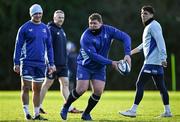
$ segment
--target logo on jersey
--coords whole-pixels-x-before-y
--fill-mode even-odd
[[[46,29],[42,29],[42,32],[45,33],[46,33]]]
[[[80,52],[82,56],[83,59],[82,64],[83,66],[85,63],[85,61],[89,59],[89,57],[83,48],[82,50],[81,48]]]
[[[91,40],[95,43],[96,43],[96,39]]]
[[[57,32],[57,35],[60,35],[60,32]]]
[[[63,35],[66,37],[65,31],[64,33],[63,31]]]
[[[104,34],[104,38],[107,38],[107,34]]]
[[[27,31],[32,32],[34,30],[31,28]]]

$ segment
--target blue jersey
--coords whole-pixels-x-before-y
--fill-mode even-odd
[[[47,55],[49,62],[50,66],[54,64],[53,54],[53,50],[52,46],[51,37],[49,30],[45,24],[44,23],[36,24],[35,24],[31,21],[29,21],[27,22],[19,28],[16,39],[14,55],[14,64],[17,65],[22,65],[41,66],[45,66],[45,54],[47,50]]]
[[[108,53],[113,39],[119,40],[123,42],[124,49],[125,55],[130,55],[131,47],[131,40],[129,35],[111,26],[106,25],[102,25],[100,34],[96,35],[93,35],[89,28],[85,30],[86,31],[82,34],[80,42],[81,47],[80,52],[77,59],[77,63],[82,66],[92,70],[96,70],[98,69],[105,68],[106,65],[110,65],[112,64],[112,60],[108,59]]]

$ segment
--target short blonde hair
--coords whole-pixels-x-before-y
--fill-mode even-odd
[[[60,13],[64,14],[65,13],[61,10],[56,10],[54,13],[54,15],[58,13]]]

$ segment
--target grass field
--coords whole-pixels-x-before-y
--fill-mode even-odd
[[[180,122],[180,92],[169,92],[170,98],[170,103],[173,115],[173,117],[171,118],[161,118],[156,116],[159,116],[161,112],[162,113],[164,108],[163,107],[159,92],[155,91],[145,91],[143,100],[139,106],[137,114],[138,116],[135,118],[130,118],[119,115],[118,112],[119,111],[127,110],[132,105],[134,97],[134,91],[105,91],[102,97],[101,96],[101,100],[94,109],[91,114],[94,120],[94,121],[107,122],[162,122]],[[0,121],[22,121],[24,120],[24,116],[20,99],[20,91],[0,91]],[[49,119],[47,120],[54,122],[58,121],[62,121],[59,115],[59,111],[62,106],[63,103],[59,91],[49,91],[44,101],[44,109],[49,113],[43,116]],[[76,107],[83,110],[86,107],[88,98],[89,98],[90,92],[87,92],[79,99],[73,104]],[[68,122],[75,122],[80,121],[81,114],[68,114]],[[32,114],[33,112],[32,107],[32,103],[30,100],[30,110]]]

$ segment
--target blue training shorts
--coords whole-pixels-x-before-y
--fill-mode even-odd
[[[89,69],[84,67],[80,65],[78,65],[77,68],[77,80],[97,80],[106,81],[106,73],[105,68],[103,68],[95,70],[89,70]]]
[[[21,65],[20,72],[21,77],[25,80],[28,81],[39,82],[43,82],[45,78],[46,68],[46,66],[33,66],[25,65]]]

